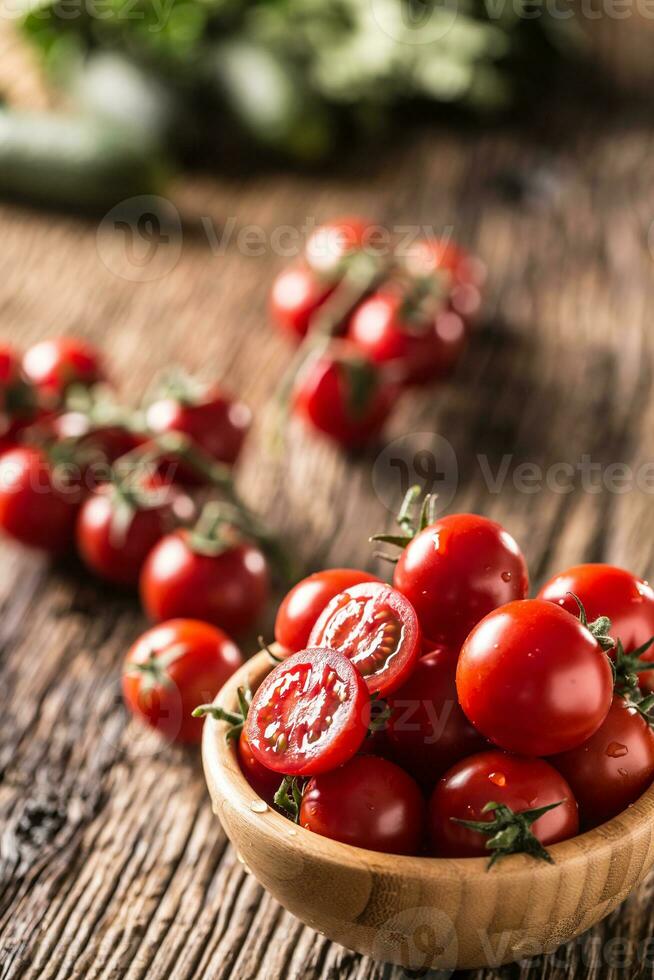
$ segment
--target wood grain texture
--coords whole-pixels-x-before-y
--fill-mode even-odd
[[[265,320],[269,280],[286,260],[266,246],[262,256],[247,255],[235,235],[252,223],[265,231],[354,210],[390,224],[444,227],[485,257],[491,270],[486,321],[451,383],[404,400],[394,416],[385,441],[402,438],[405,457],[422,432],[442,434],[452,446],[459,466],[452,509],[475,509],[504,522],[524,547],[535,582],[569,563],[605,559],[654,575],[652,472],[622,493],[606,489],[606,467],[617,463],[636,468],[652,460],[654,278],[648,238],[654,214],[654,128],[650,107],[636,100],[592,98],[582,111],[566,91],[532,122],[479,131],[438,128],[405,137],[381,160],[364,158],[342,173],[298,178],[289,175],[183,180],[170,192],[184,220],[182,234],[156,246],[159,280],[129,261],[120,232],[98,235],[98,223],[4,205],[0,210],[0,337],[23,345],[59,331],[76,331],[102,344],[127,397],[136,398],[158,369],[173,361],[228,381],[256,409],[258,422],[238,477],[244,495],[290,538],[307,566],[368,562],[367,534],[389,524],[400,491],[396,471],[377,463],[375,450],[355,461],[294,429],[283,456],[270,457],[261,437],[270,392],[290,353]],[[259,887],[227,843],[211,810],[197,754],[162,746],[126,719],[117,690],[120,658],[143,624],[137,605],[72,569],[50,569],[43,561],[2,541],[0,571],[0,978],[51,980],[232,979],[399,980],[404,972],[352,954],[298,923]],[[511,978],[646,977],[654,956],[651,878],[599,927],[544,959],[507,970]],[[585,456],[601,470],[599,482],[575,476],[573,493],[518,490],[520,463],[582,465]],[[0,88],[29,101],[27,75],[15,73],[14,44],[3,35]],[[618,23],[605,24],[603,52],[628,70],[632,47]],[[512,457],[501,493],[489,488],[479,453],[495,475],[507,453]],[[233,237],[218,251],[212,236],[232,227]],[[495,971],[478,971],[473,980],[490,980]]]

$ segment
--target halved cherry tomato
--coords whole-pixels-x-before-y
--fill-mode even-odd
[[[60,337],[37,343],[26,352],[23,361],[23,368],[26,376],[36,387],[43,397],[47,406],[59,404],[70,386],[75,385],[91,386],[101,381],[105,380],[106,376],[99,352],[89,343],[81,339],[72,337]]]
[[[253,625],[263,610],[270,593],[270,578],[267,562],[262,552],[254,545],[240,539],[210,554],[195,547],[193,533],[183,530],[163,537],[150,553],[142,570],[140,586],[143,605],[150,618],[157,621],[178,617],[191,617],[210,622],[232,633],[237,633]]]
[[[276,323],[298,341],[306,335],[313,317],[332,292],[335,285],[333,281],[318,277],[316,273],[304,263],[296,263],[280,272],[273,283],[270,299],[270,315]]]
[[[467,857],[488,856],[491,852],[485,847],[489,838],[485,834],[462,825],[458,820],[492,822],[493,813],[483,811],[488,803],[500,803],[519,813],[561,803],[534,821],[531,828],[533,834],[542,845],[552,844],[574,836],[578,831],[578,808],[571,787],[552,765],[541,759],[516,757],[499,751],[488,751],[464,759],[449,770],[438,783],[429,802],[429,824],[432,852],[441,857]]]
[[[526,563],[516,542],[500,524],[479,515],[471,514],[456,514],[443,517],[417,534],[407,545],[401,555],[394,572],[394,586],[407,597],[415,609],[424,634],[434,646],[441,644],[455,649],[459,648],[472,628],[490,611],[514,599],[522,599],[527,595],[529,584]]]
[[[423,839],[425,823],[425,803],[419,788],[413,779],[400,768],[387,760],[371,756],[357,756],[338,769],[313,777],[304,790],[299,819],[300,825],[315,833],[357,847],[393,854],[415,855],[419,853]]]
[[[237,745],[237,755],[240,767],[246,779],[256,794],[272,805],[276,793],[280,786],[282,777],[279,772],[269,769],[261,763],[252,751],[246,730],[242,728]]]
[[[174,487],[161,487],[139,493],[129,492],[116,484],[104,484],[88,497],[81,509],[77,523],[77,542],[79,553],[88,567],[103,579],[124,586],[137,586],[142,568],[149,554],[157,543],[184,520],[188,521],[194,516],[194,505],[188,497]]]
[[[333,597],[348,587],[365,582],[380,581],[377,577],[359,570],[336,568],[315,573],[302,580],[289,591],[279,607],[275,624],[275,639],[286,651],[295,652],[304,649],[309,645],[309,637],[315,622]]]
[[[466,715],[479,731],[500,747],[524,755],[545,756],[572,749],[589,739],[603,723],[612,704],[613,678],[610,661],[591,632],[575,617],[557,605],[541,600],[523,600],[509,603],[486,616],[468,636],[459,656],[456,679],[459,701]]]
[[[462,318],[452,311],[445,308],[423,316],[405,316],[405,298],[400,290],[386,287],[364,300],[353,313],[348,326],[348,338],[375,363],[395,364],[400,378],[405,383],[420,383],[445,376],[453,367],[466,344],[468,331]]]
[[[253,754],[263,766],[282,774],[307,776],[328,771],[344,763],[357,752],[366,734],[370,715],[370,697],[362,677],[347,658],[330,649],[307,649],[292,656],[274,668],[255,693],[245,724],[246,735]]]
[[[549,761],[561,772],[570,785],[579,805],[583,828],[589,829],[611,819],[636,801],[654,780],[654,733],[648,723],[635,707],[622,697],[616,696],[602,725],[588,741],[565,753],[551,757]]]
[[[410,603],[394,589],[382,583],[372,582],[352,586],[334,597],[314,625],[309,640],[309,646],[329,647],[344,654],[364,677],[370,691],[384,696],[399,688],[413,670],[421,652],[421,636],[416,615]]]
[[[608,564],[590,563],[571,567],[555,576],[543,585],[537,597],[556,603],[574,615],[579,611],[575,596],[580,600],[590,621],[604,615],[611,620],[611,637],[622,642],[625,653],[631,653],[648,642],[654,635],[654,591],[648,583],[628,571]],[[654,678],[654,673],[647,672],[640,677],[644,687],[648,686],[647,679]],[[654,646],[643,655],[643,660],[654,660]]]
[[[431,790],[443,773],[459,760],[482,750],[487,744],[486,740],[470,723],[458,703],[455,678],[456,672],[457,652],[441,647],[419,658],[413,671],[400,689],[395,691],[387,703],[391,713],[386,732],[389,756],[414,776],[423,787]]]
[[[187,743],[198,743],[202,737],[203,720],[192,716],[192,712],[199,704],[210,702],[230,677],[244,662],[238,648],[224,632],[206,623],[185,619],[178,619],[161,624],[143,634],[127,653],[122,671],[122,685],[125,702],[134,716],[169,739]]]
[[[6,451],[0,458],[0,529],[26,546],[40,549],[55,555],[61,555],[69,549],[73,540],[77,515],[82,498],[79,482],[69,480],[69,470],[63,466],[59,470],[43,451],[29,445]]]
[[[293,410],[296,415],[341,445],[348,447],[357,447],[368,441],[381,430],[398,396],[398,387],[384,380],[378,368],[351,343],[342,341],[331,345],[329,350],[308,360],[297,377],[292,396]]]
[[[208,387],[201,386],[189,379],[181,379],[172,385],[169,392],[151,404],[146,413],[146,422],[150,431],[155,435],[177,432],[187,435],[206,453],[217,461],[232,465],[237,461],[252,421],[252,413],[245,403],[231,397],[216,386]],[[197,482],[197,474],[182,465],[178,467],[175,479],[187,482]]]

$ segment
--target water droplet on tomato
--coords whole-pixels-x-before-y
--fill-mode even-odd
[[[501,577],[504,582],[507,583],[511,582],[512,578],[512,575],[511,571],[505,571],[501,573]]]
[[[489,774],[488,778],[493,784],[497,786],[502,787],[506,786],[506,778],[504,774],[500,772],[494,772]]]
[[[611,742],[606,749],[606,755],[612,758],[620,758],[626,756],[628,753],[628,747],[622,743],[616,742]]]

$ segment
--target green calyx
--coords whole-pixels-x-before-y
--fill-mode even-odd
[[[612,662],[615,693],[624,696],[632,703],[642,702],[643,698],[639,683],[639,674],[654,668],[654,664],[650,661],[643,661],[642,657],[650,648],[654,642],[654,636],[640,647],[628,654],[625,651],[621,640],[617,640],[615,657]]]
[[[493,813],[493,819],[488,821],[473,821],[456,818],[450,818],[455,822],[471,830],[487,835],[486,848],[492,853],[488,865],[489,870],[501,857],[516,853],[525,853],[549,863],[554,863],[551,856],[531,830],[533,823],[546,813],[561,805],[562,801],[532,809],[516,812],[504,804],[490,801],[483,808],[481,813]]]
[[[613,649],[616,645],[615,641],[609,634],[611,627],[611,620],[605,616],[601,616],[589,624],[585,609],[582,602],[572,591],[570,594],[577,604],[579,608],[579,621],[591,634],[598,643],[603,651],[607,652]]]
[[[235,740],[239,738],[248,715],[252,699],[252,694],[249,687],[238,687],[237,694],[239,706],[238,711],[230,712],[216,704],[206,704],[196,707],[192,713],[192,717],[199,718],[211,717],[215,720],[227,722],[229,727],[226,733],[227,741]]]
[[[274,797],[274,804],[281,812],[295,823],[299,823],[300,810],[306,783],[302,778],[298,777],[285,776],[281,784]]]
[[[386,729],[392,713],[390,707],[386,701],[381,698],[377,691],[371,696],[370,713],[370,720],[368,726],[368,734],[373,735]]]
[[[372,542],[383,542],[403,549],[421,532],[436,521],[437,494],[425,494],[421,502],[421,487],[415,484],[408,491],[405,496],[396,521],[401,530],[402,534],[377,534],[368,539]],[[377,556],[396,564],[397,559],[379,552]]]
[[[178,644],[161,653],[151,651],[147,659],[138,663],[130,663],[125,670],[125,674],[138,675],[141,679],[141,692],[147,692],[156,687],[171,687],[175,685],[168,672],[172,664],[187,653],[187,647],[182,644]]]
[[[152,403],[159,400],[168,399],[172,400],[183,406],[191,407],[201,404],[207,397],[210,390],[208,386],[178,367],[165,373],[160,379],[148,400]]]

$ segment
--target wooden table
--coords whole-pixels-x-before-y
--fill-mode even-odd
[[[225,380],[255,407],[258,423],[238,477],[243,493],[293,544],[307,565],[371,563],[367,535],[389,523],[400,492],[397,472],[377,450],[353,460],[293,428],[283,456],[268,455],[261,435],[271,391],[289,358],[289,349],[265,321],[270,278],[285,260],[269,247],[273,229],[355,210],[392,225],[451,226],[453,235],[485,257],[491,270],[486,320],[451,383],[405,399],[385,435],[409,461],[424,432],[437,434],[451,445],[459,473],[446,466],[445,496],[454,510],[478,510],[505,523],[527,553],[535,585],[555,570],[582,560],[611,560],[646,574],[654,574],[652,449],[654,425],[653,366],[654,127],[649,106],[622,99],[609,107],[599,98],[583,112],[565,98],[530,126],[459,132],[444,128],[409,137],[381,160],[364,160],[343,175],[298,179],[287,175],[183,182],[171,194],[184,221],[181,236],[156,245],[153,262],[138,267],[120,231],[98,233],[98,223],[4,206],[0,211],[0,337],[24,345],[44,336],[73,331],[102,344],[127,397],[137,399],[158,369],[175,362]],[[128,720],[119,699],[119,668],[125,649],[145,625],[136,603],[74,570],[60,570],[3,540],[0,570],[0,950],[0,977],[42,980],[249,978],[398,979],[403,971],[363,960],[299,924],[264,893],[228,845],[209,804],[197,753],[164,747]],[[643,977],[652,961],[652,880],[607,921],[558,955],[508,970],[509,977]],[[260,226],[267,242],[261,256],[244,255],[234,235],[249,224]],[[572,464],[571,493],[554,486],[564,474],[556,464]],[[224,248],[216,250],[215,235],[233,224],[236,232]]]

